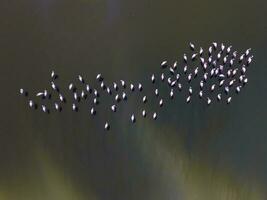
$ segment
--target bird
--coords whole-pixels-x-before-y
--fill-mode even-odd
[[[183,57],[185,63],[187,63],[187,57],[185,53]]]
[[[78,80],[82,83],[84,84],[85,82],[82,76],[80,75],[78,75]]]
[[[66,101],[66,100],[62,94],[59,94],[59,98],[61,102],[65,103]]]
[[[189,90],[189,94],[192,95],[193,91],[192,87],[190,85]]]
[[[144,110],[142,110],[142,116],[145,117],[146,117],[146,111]]]
[[[191,50],[194,51],[195,49],[195,48],[194,44],[190,42],[190,44],[189,45]]]
[[[200,46],[199,55],[202,56],[203,52],[203,48],[201,47]]]
[[[126,85],[124,80],[120,80],[121,84],[123,88],[126,88]]]
[[[139,91],[142,91],[143,89],[141,82],[140,84],[139,82],[138,87]]]
[[[211,104],[211,100],[208,96],[207,98],[207,104],[210,105]]]
[[[98,99],[96,98],[95,97],[93,101],[95,105],[98,105],[99,103]]]
[[[55,109],[60,112],[61,110],[61,108],[59,104],[55,102],[54,105]]]
[[[80,95],[82,99],[86,99],[87,97],[87,95],[84,91],[83,89],[81,92],[81,95]]]
[[[115,101],[118,102],[120,102],[120,98],[118,93],[115,97]]]
[[[135,89],[133,84],[130,84],[130,90],[133,91],[135,90],[133,89]]]
[[[173,99],[174,95],[173,89],[171,89],[170,94],[170,98]]]
[[[132,114],[131,117],[131,122],[134,123],[136,122],[136,119],[134,114]]]
[[[156,120],[157,118],[157,113],[155,111],[153,114],[153,119]]]
[[[118,91],[116,90],[118,90],[118,86],[117,83],[113,82],[113,86],[114,90]]]
[[[177,61],[175,61],[172,68],[175,70],[177,67]]]
[[[219,94],[221,93],[217,94],[217,100],[220,101],[221,99],[221,94]]]
[[[155,95],[158,96],[159,96],[159,92],[158,89],[155,89]]]
[[[90,93],[92,93],[92,89],[91,89],[89,84],[87,84],[86,87],[86,91]]]
[[[216,44],[218,43],[214,42],[212,43],[214,50],[216,50],[218,45]]]
[[[142,100],[144,104],[145,103],[147,102],[147,97],[145,95]]]
[[[221,80],[219,84],[220,87],[224,84],[225,80]]]
[[[166,68],[167,66],[167,61],[163,61],[161,64],[162,69],[163,68]]]
[[[160,99],[159,104],[160,107],[164,106],[163,105],[163,99]]]
[[[227,85],[225,88],[225,93],[228,94],[229,92],[229,87]]]
[[[101,74],[97,74],[96,79],[96,80],[101,81],[103,81],[103,78]]]
[[[162,73],[161,76],[161,80],[164,81],[165,77],[164,73]]]
[[[229,46],[226,51],[228,55],[230,53],[232,46]]]
[[[72,105],[72,110],[76,112],[78,111],[78,108],[76,104],[74,102]]]
[[[28,92],[26,91],[22,88],[21,87],[19,91],[20,95],[27,96],[28,96]]]
[[[232,97],[228,97],[227,100],[227,104],[230,104],[232,99]]]
[[[180,83],[178,83],[178,88],[181,92],[182,88],[182,84]]]
[[[172,75],[175,73],[173,68],[171,67],[170,66],[169,70]]]
[[[172,87],[174,87],[176,84],[177,80],[173,81],[172,81],[170,85]]]
[[[197,56],[197,53],[193,54],[191,58],[193,62],[196,58]]]
[[[123,100],[127,100],[127,96],[125,92],[123,92],[122,96]]]
[[[186,100],[187,103],[189,103],[191,99],[191,96],[189,95]]]
[[[99,93],[98,93],[97,89],[94,89],[94,95],[95,97],[99,97]]]
[[[188,82],[190,82],[192,78],[192,74],[191,73],[189,74],[187,80],[188,78]]]
[[[178,72],[176,75],[176,80],[179,80],[180,78],[180,74]]]
[[[35,103],[34,104],[33,100],[29,100],[29,102],[28,103],[30,108],[32,108],[36,109],[37,107]]]
[[[58,77],[52,69],[51,75],[51,79],[54,80],[58,78]]]
[[[109,130],[110,128],[110,126],[108,122],[106,122],[104,126],[105,131],[106,130]]]
[[[249,54],[251,50],[251,48],[247,49],[245,52],[245,56],[247,57]]]
[[[105,83],[102,81],[100,85],[100,86],[104,91],[106,88]]]
[[[95,115],[96,114],[96,110],[92,107],[90,111],[91,115]]]
[[[215,84],[214,83],[211,87],[211,91],[213,92],[215,88]]]
[[[106,90],[109,95],[113,94],[112,93],[110,88],[108,87],[107,86]]]
[[[202,89],[204,85],[204,81],[202,79],[200,82],[200,88]]]
[[[152,74],[151,79],[152,83],[155,83],[155,76],[156,75]]]
[[[112,111],[115,112],[117,111],[117,109],[116,105],[112,105],[111,108]]]
[[[49,113],[49,109],[44,105],[41,105],[42,109],[43,112],[48,113]]]
[[[241,91],[241,87],[243,86],[237,86],[236,89],[236,93],[239,93]]]
[[[53,90],[58,91],[60,90],[58,88],[53,81],[51,81],[51,86]]]
[[[185,65],[184,68],[184,73],[188,72],[187,71],[187,65]]]
[[[224,51],[225,47],[225,46],[222,42],[221,44],[221,51]]]

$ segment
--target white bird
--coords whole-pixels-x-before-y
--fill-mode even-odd
[[[102,81],[103,79],[101,74],[97,74],[96,78],[97,80]]]
[[[230,77],[232,73],[232,69],[229,69],[227,72],[227,77]]]
[[[102,81],[100,85],[101,88],[103,89],[107,88],[106,87],[103,81]]]
[[[175,70],[177,67],[177,61],[175,61],[172,68]]]
[[[199,92],[199,97],[202,98],[203,96],[203,91],[201,89]]]
[[[217,59],[218,61],[221,57],[221,50],[217,55]]]
[[[217,100],[220,101],[221,100],[221,96],[220,92],[217,96]]]
[[[176,75],[176,80],[179,80],[180,76],[180,74],[178,72]]]
[[[203,77],[205,82],[208,78],[208,73],[206,73],[208,72],[204,73]]]
[[[187,103],[189,103],[191,99],[191,96],[189,95],[186,100]]]
[[[187,71],[187,65],[185,65],[184,68],[184,73],[188,72]]]
[[[215,69],[213,68],[210,72],[210,77],[214,77],[213,76],[215,72]]]
[[[250,56],[247,61],[247,65],[249,65],[252,61],[253,56]]]
[[[223,64],[226,64],[228,56],[227,54],[223,59]]]
[[[123,92],[122,96],[123,100],[127,100],[127,96],[125,92]]]
[[[145,95],[142,100],[144,104],[145,103],[147,102],[147,97]]]
[[[192,74],[190,73],[188,76],[188,82],[190,82],[192,78]]]
[[[92,107],[90,111],[91,115],[95,115],[96,114],[96,110]]]
[[[172,82],[170,76],[167,80],[169,85],[171,85]]]
[[[95,88],[94,90],[94,94],[97,98],[99,95],[99,94],[97,90]]]
[[[246,72],[246,68],[244,64],[241,69],[242,74],[245,74]]]
[[[159,92],[158,89],[155,89],[155,95],[158,96],[159,96]]]
[[[208,50],[210,56],[212,53],[212,46],[210,46]]]
[[[194,44],[190,42],[189,47],[190,45],[191,50],[194,51],[195,49],[195,48]]]
[[[200,57],[201,64],[204,65],[205,59],[202,57]]]
[[[130,87],[131,91],[134,91],[134,85],[132,84],[130,84]]]
[[[87,96],[83,90],[82,90],[81,94],[81,98],[86,99],[87,97]]]
[[[34,102],[31,100],[29,100],[29,106],[30,108],[34,108],[35,106]]]
[[[241,87],[243,86],[238,86],[236,87],[236,91],[238,94],[241,90]]]
[[[125,88],[126,86],[125,81],[124,80],[120,80],[122,87]]]
[[[82,76],[80,75],[78,75],[78,80],[82,83],[84,83],[84,80]]]
[[[142,110],[142,116],[145,117],[146,117],[146,111],[144,110]]]
[[[180,83],[178,83],[178,88],[181,92],[182,86],[182,84]]]
[[[163,72],[161,75],[161,80],[164,81],[165,77]]]
[[[116,105],[112,105],[111,108],[112,111],[115,112],[116,112],[117,108]]]
[[[211,100],[208,96],[207,98],[207,104],[210,105],[211,104]]]
[[[113,87],[117,92],[118,88],[117,83],[113,82]]]
[[[245,55],[246,56],[248,56],[250,52],[251,48],[250,48],[246,50]]]
[[[26,94],[25,93],[24,89],[22,88],[20,88],[19,93],[22,95]]]
[[[242,54],[239,59],[239,62],[242,62],[243,58],[244,60],[245,54]]]
[[[221,73],[222,72],[224,68],[224,66],[223,65],[219,65],[219,69]]]
[[[216,77],[219,73],[219,68],[216,68],[215,71],[215,75]]]
[[[215,84],[214,83],[211,87],[211,91],[213,92],[215,88]]]
[[[118,102],[120,101],[120,98],[118,93],[115,97],[115,101]]]
[[[232,76],[235,76],[238,70],[238,68],[235,68],[232,72]]]
[[[43,92],[39,92],[35,95],[39,97],[40,96],[42,96],[43,98],[44,94]]]
[[[214,42],[212,44],[215,50],[217,49],[217,44],[218,43]]]
[[[73,103],[72,106],[72,110],[74,111],[78,111],[78,106],[77,108],[76,104]]]
[[[153,119],[156,120],[157,118],[157,113],[155,111],[153,114]]]
[[[187,57],[185,53],[183,56],[183,58],[185,63],[187,63]]]
[[[159,104],[160,108],[161,107],[163,106],[163,101],[164,100],[160,99]]]
[[[207,67],[208,67],[207,63],[204,63],[203,67],[206,72]]]
[[[197,53],[196,53],[192,55],[191,59],[194,60],[196,59],[197,55]]]
[[[45,105],[41,105],[42,109],[43,112],[48,113],[49,112],[46,106]]]
[[[136,119],[135,120],[135,115],[133,114],[132,113],[131,118],[132,123],[135,123]]]
[[[194,71],[194,76],[197,76],[198,72],[198,67],[196,67]]]
[[[212,61],[212,57],[211,55],[208,59],[208,60],[209,65]]]
[[[61,109],[58,103],[55,102],[54,105],[55,109],[58,111],[62,110]]]
[[[106,89],[107,93],[111,95],[112,93],[110,88],[108,86]]]
[[[141,83],[139,83],[138,86],[139,91],[142,91],[143,88]]]
[[[109,130],[110,128],[110,124],[109,126],[108,122],[106,122],[104,128],[106,129],[104,130]]]
[[[213,66],[216,67],[217,61],[215,59],[212,63]]]
[[[69,86],[69,90],[73,90],[74,86],[73,83],[70,83]]]
[[[221,47],[222,52],[225,48],[225,46],[222,42]]]
[[[161,64],[162,69],[163,68],[166,68],[167,66],[167,61],[163,61]]]
[[[171,87],[174,87],[176,84],[177,80],[171,82]]]
[[[239,81],[242,82],[243,82],[243,80],[245,76],[246,75],[242,75],[239,77]]]
[[[97,98],[94,98],[93,102],[95,103],[93,104],[97,104],[95,105],[99,104],[99,100],[98,102]]]
[[[227,99],[227,103],[228,105],[231,101],[232,97],[228,97]]]
[[[229,87],[227,85],[225,88],[225,93],[228,94],[229,92]]]
[[[243,82],[244,84],[248,83],[248,78],[244,78]]]
[[[155,83],[155,76],[156,75],[152,74],[151,79],[152,83]]]
[[[192,95],[193,91],[192,87],[190,85],[189,90],[189,94]]]
[[[236,79],[231,80],[229,83],[229,87],[230,87],[234,84],[235,80]]]
[[[223,74],[219,74],[219,78],[221,79],[225,78],[225,75]]]
[[[174,96],[173,88],[172,90],[171,88],[170,95],[171,100]]]
[[[229,46],[226,51],[228,55],[230,53],[232,46]]]
[[[65,102],[65,99],[62,94],[59,94],[59,98],[61,102]]]
[[[201,56],[203,53],[203,49],[204,48],[200,47],[199,55]]]
[[[224,84],[225,80],[221,80],[219,84],[220,87]]]
[[[237,53],[237,51],[234,51],[232,54],[234,59],[235,57],[236,59]]]
[[[169,70],[172,75],[174,74],[174,70],[171,66],[169,69]]]
[[[51,78],[54,79],[56,79],[56,75],[54,71],[52,70],[51,74]]]

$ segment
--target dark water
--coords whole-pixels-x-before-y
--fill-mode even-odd
[[[165,1],[89,0],[65,1],[61,0],[9,1],[0,2],[0,46],[1,86],[0,167],[0,199],[50,199],[115,199],[197,199],[267,199],[267,122],[266,86],[267,64],[266,59],[267,45],[266,2],[258,0],[254,1]],[[97,120],[91,120],[86,112],[76,113],[69,111],[48,116],[40,112],[33,112],[17,94],[20,87],[28,88],[30,93],[48,87],[50,71],[54,68],[60,75],[60,84],[65,85],[80,73],[93,82],[96,74],[100,72],[110,81],[123,78],[127,80],[142,80],[164,60],[173,60],[182,55],[190,40],[205,48],[213,41],[223,42],[241,50],[251,47],[254,55],[254,61],[248,73],[249,83],[240,96],[235,98],[231,106],[215,104],[210,107],[196,103],[189,105],[179,102],[166,110],[157,123],[147,120],[132,126],[121,116],[114,120],[114,128],[108,133],[104,132],[102,127]]]

